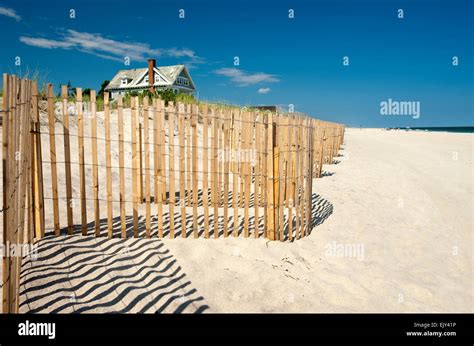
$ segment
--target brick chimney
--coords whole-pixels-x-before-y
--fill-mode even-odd
[[[152,93],[156,92],[155,91],[154,87],[155,73],[154,69],[156,66],[156,60],[154,59],[148,59],[148,75],[149,91]]]

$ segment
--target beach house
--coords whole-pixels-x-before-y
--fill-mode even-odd
[[[106,87],[105,90],[111,92],[111,99],[115,98],[119,95],[124,95],[125,93],[134,91],[141,92],[148,90],[153,93],[157,90],[169,89],[176,93],[181,93],[192,94],[197,90],[187,68],[183,65],[161,66],[157,68],[155,59],[148,59],[148,67],[135,69],[123,70],[118,71],[117,73]]]

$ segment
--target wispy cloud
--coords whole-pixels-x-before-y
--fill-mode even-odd
[[[2,15],[15,19],[16,21],[20,21],[21,19],[21,18],[16,12],[14,9],[9,8],[1,6],[0,7],[0,15]]]
[[[270,92],[271,90],[271,89],[267,87],[268,88],[259,88],[258,91],[259,94],[266,94]]]
[[[280,80],[274,75],[260,72],[256,73],[252,73],[246,72],[237,68],[220,68],[222,69],[215,70],[214,73],[220,75],[228,77],[231,81],[235,83],[239,86],[245,86],[252,85],[264,82],[268,83],[277,82]]]
[[[59,48],[68,49],[73,47],[73,44],[68,42],[61,41],[42,38],[37,38],[20,36],[20,41],[28,45],[44,48],[50,49]]]
[[[133,61],[143,61],[150,57],[163,57],[186,58],[192,62],[199,63],[202,58],[198,57],[195,52],[189,49],[168,48],[164,49],[158,48],[152,48],[148,43],[130,42],[123,42],[108,38],[96,33],[79,32],[74,30],[68,30],[57,38],[53,39],[48,38],[21,36],[20,41],[28,45],[48,49],[74,49],[86,53],[95,55],[102,58],[119,61],[123,61],[125,57],[129,57]]]

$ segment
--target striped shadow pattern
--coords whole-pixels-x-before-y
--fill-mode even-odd
[[[37,242],[37,256],[24,259],[20,279],[20,312],[27,313],[202,313],[209,309],[204,299],[192,285],[174,257],[161,240],[136,238],[125,239],[84,237],[79,235],[70,236],[48,236]]]

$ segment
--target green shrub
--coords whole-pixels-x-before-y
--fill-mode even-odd
[[[175,100],[176,102],[180,102],[188,104],[191,103],[195,103],[196,101],[195,97],[192,95],[191,94],[179,93],[178,95],[177,93]]]
[[[165,105],[167,105],[170,101],[175,102],[177,94],[175,94],[173,90],[166,88],[167,89],[157,91],[156,93],[160,98],[161,99],[165,101]]]

